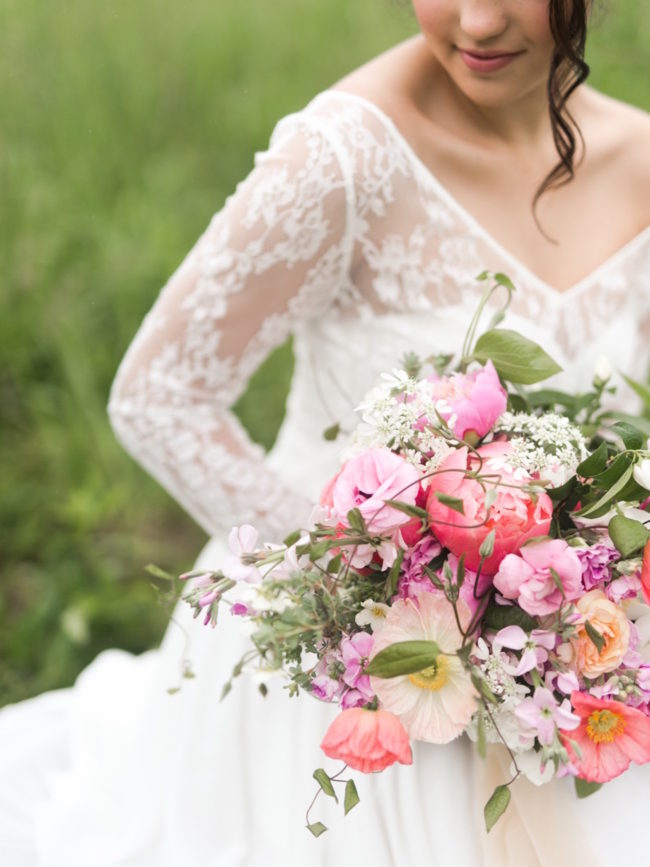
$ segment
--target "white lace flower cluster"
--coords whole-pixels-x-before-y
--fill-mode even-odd
[[[588,456],[586,441],[579,429],[565,417],[555,413],[548,412],[541,416],[524,413],[504,412],[495,426],[496,432],[507,434],[512,450],[503,458],[504,466],[511,470],[516,474],[538,475],[555,486],[562,484],[574,474],[578,464]]]
[[[406,460],[427,471],[435,470],[453,449],[441,435],[444,423],[440,417],[440,412],[449,412],[446,401],[433,398],[430,384],[427,380],[411,378],[405,370],[394,369],[390,374],[382,373],[382,382],[370,391],[356,409],[362,416],[362,420],[355,430],[346,457],[350,457],[372,448],[387,448],[398,451]]]

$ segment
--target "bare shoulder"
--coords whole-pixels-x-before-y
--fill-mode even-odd
[[[344,77],[333,85],[331,89],[347,92],[364,98],[374,103],[387,113],[393,115],[400,112],[400,107],[412,97],[413,91],[422,80],[422,62],[428,55],[423,50],[423,39],[419,36],[415,36],[382,53]]]
[[[644,110],[598,92],[590,88],[585,88],[585,106],[590,144],[596,148],[601,159],[614,162],[627,172],[637,184],[642,183],[646,193],[650,193],[650,161],[647,157],[650,153],[650,114]]]

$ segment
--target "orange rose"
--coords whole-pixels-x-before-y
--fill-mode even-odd
[[[572,641],[576,654],[576,665],[579,672],[589,678],[593,678],[617,668],[628,650],[630,634],[630,624],[620,607],[608,600],[605,594],[600,590],[592,590],[584,595],[577,603],[577,609],[584,618],[578,628],[578,635]],[[604,643],[600,651],[589,636],[586,627],[586,621],[602,636]]]

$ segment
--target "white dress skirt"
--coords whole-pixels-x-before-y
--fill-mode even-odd
[[[324,92],[302,111],[280,122],[267,153],[214,220],[160,295],[120,368],[109,405],[113,426],[126,447],[214,536],[198,563],[214,569],[223,561],[225,533],[234,523],[253,522],[270,541],[305,521],[321,487],[337,468],[340,443],[325,443],[321,432],[339,419],[350,429],[353,408],[381,370],[394,368],[405,351],[457,351],[481,290],[474,277],[484,269],[505,271],[518,287],[506,324],[540,342],[565,368],[554,386],[588,389],[598,355],[607,354],[615,366],[642,380],[650,357],[650,233],[648,229],[575,286],[560,294],[527,270],[459,205],[424,166],[389,118],[371,103],[349,94]],[[160,648],[137,658],[119,650],[104,651],[72,686],[0,711],[0,864],[4,867],[354,867],[547,867],[645,862],[650,767],[635,767],[584,802],[575,800],[569,780],[538,788],[518,780],[510,809],[488,837],[483,830],[482,805],[508,768],[498,750],[482,763],[465,737],[445,746],[414,744],[414,765],[392,767],[378,775],[355,774],[362,802],[346,817],[333,800],[321,797],[311,813],[330,829],[316,840],[305,828],[305,811],[316,790],[313,769],[337,767],[318,750],[320,741],[337,708],[304,696],[288,700],[280,680],[272,680],[263,699],[253,678],[242,676],[222,703],[220,691],[248,644],[239,620],[224,612],[217,629],[203,628],[181,604]],[[296,367],[284,425],[272,453],[264,460],[229,410],[257,363],[291,331],[295,336]],[[196,677],[181,677],[186,658]]]

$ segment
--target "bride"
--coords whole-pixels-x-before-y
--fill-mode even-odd
[[[339,445],[325,442],[321,432],[335,421],[349,424],[350,411],[379,371],[392,367],[406,350],[455,351],[479,292],[475,276],[484,269],[505,271],[518,286],[507,324],[542,343],[564,367],[564,386],[588,387],[598,355],[606,353],[618,368],[643,380],[650,357],[650,232],[648,228],[650,124],[646,115],[587,88],[583,56],[588,6],[587,0],[413,0],[422,33],[359,69],[277,125],[269,147],[165,287],[119,368],[109,407],[112,423],[125,446],[214,537],[199,562],[212,568],[224,558],[224,534],[233,523],[251,522],[270,540],[305,521],[310,502],[336,467]],[[316,746],[334,710],[305,696],[291,702],[274,681],[265,700],[258,694],[254,675],[239,679],[225,703],[218,696],[247,640],[227,614],[215,631],[203,629],[180,608],[159,650],[136,658],[118,651],[105,652],[81,675],[75,687],[8,708],[0,716],[0,854],[6,867],[346,867],[364,860],[375,867],[544,867],[587,862],[592,866],[641,855],[650,783],[650,767],[636,767],[585,801],[576,801],[566,780],[538,789],[525,780],[516,782],[511,809],[487,838],[480,814],[497,769],[475,758],[465,739],[444,747],[416,743],[415,764],[359,780],[362,804],[346,818],[324,804],[319,815],[331,829],[316,841],[304,829],[304,810],[315,791],[311,771],[326,761]],[[260,361],[291,332],[295,339],[296,368],[284,424],[272,453],[264,460],[229,410]]]

